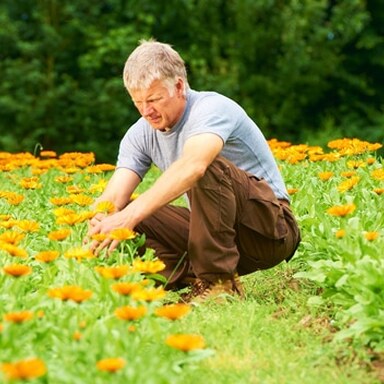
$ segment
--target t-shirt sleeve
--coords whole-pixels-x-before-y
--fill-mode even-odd
[[[199,102],[195,104],[193,108],[195,110],[191,113],[192,119],[188,136],[189,137],[203,133],[213,133],[217,135],[226,143],[226,142],[238,125],[239,119],[243,114],[243,112],[239,106],[227,98],[220,95],[214,95],[202,98]]]
[[[120,143],[117,161],[117,168],[126,168],[131,170],[138,174],[140,178],[143,178],[150,167],[152,162],[150,156],[145,152],[146,135],[140,120],[130,128],[126,133]]]

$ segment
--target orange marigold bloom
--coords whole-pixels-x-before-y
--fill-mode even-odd
[[[133,231],[127,228],[116,228],[109,233],[108,237],[113,240],[118,240],[120,241],[127,240],[135,238],[137,234]]]
[[[51,240],[61,241],[65,239],[71,234],[71,230],[69,229],[60,229],[62,230],[51,231],[53,232],[48,233],[47,237]]]
[[[76,247],[78,248],[74,248],[70,249],[64,253],[64,256],[67,258],[75,258],[78,260],[80,260],[86,258],[94,258],[95,256],[92,251],[88,249],[84,249],[80,247]]]
[[[44,362],[37,358],[30,358],[32,359],[22,360],[11,363],[4,363],[1,365],[1,369],[5,375],[9,380],[26,380],[33,379],[41,377],[45,375],[47,371],[47,369]]]
[[[131,297],[135,300],[142,300],[148,302],[149,302],[161,299],[166,295],[166,293],[163,287],[161,286],[160,286],[156,288],[150,288],[138,290],[131,293]]]
[[[334,175],[333,172],[329,171],[323,171],[325,172],[321,172],[318,174],[319,178],[323,181],[327,181],[328,180]]]
[[[341,238],[345,237],[346,233],[347,232],[343,229],[338,229],[340,230],[337,230],[335,234],[336,238]]]
[[[115,206],[112,202],[108,201],[100,201],[96,206],[95,211],[98,213],[111,213],[115,211]]]
[[[288,188],[287,191],[289,195],[292,195],[298,192],[300,190],[296,188]]]
[[[26,250],[12,244],[7,243],[3,242],[0,242],[0,250],[3,250],[10,254],[11,256],[23,258],[27,257],[27,255],[28,255]]]
[[[72,195],[71,197],[71,201],[76,204],[80,206],[88,206],[92,204],[94,200],[93,198],[86,195],[80,194],[76,194],[78,195]]]
[[[24,199],[24,197],[25,196],[14,193],[12,194],[11,194],[6,198],[9,204],[14,205],[19,205]]]
[[[71,194],[79,194],[85,192],[85,189],[83,188],[77,187],[79,186],[71,185],[73,186],[68,186],[66,189],[67,192]]]
[[[136,320],[144,316],[147,312],[147,308],[144,306],[133,307],[131,306],[126,306],[118,308],[117,308],[114,313],[119,319],[131,321]]]
[[[167,337],[166,344],[176,349],[186,352],[193,350],[199,349],[203,349],[205,346],[205,342],[203,337],[199,335],[189,334],[175,334]]]
[[[20,186],[25,189],[39,189],[43,186],[41,185],[43,184],[39,183],[39,179],[36,177],[33,177],[29,178],[23,178],[20,182]]]
[[[57,157],[57,155],[55,151],[49,150],[44,150],[40,152],[40,157],[49,158],[53,158]]]
[[[61,252],[57,251],[52,250],[50,251],[42,251],[35,255],[35,259],[38,261],[47,263],[51,262],[55,260],[59,257],[60,253]]]
[[[191,306],[187,304],[179,303],[175,303],[177,304],[171,304],[160,307],[155,310],[155,314],[160,317],[163,317],[171,320],[175,320],[180,318],[184,316],[190,312],[191,308]]]
[[[66,205],[71,203],[71,199],[68,197],[52,197],[54,198],[50,198],[50,202],[55,205],[59,206]]]
[[[12,312],[6,313],[4,316],[4,320],[15,323],[19,324],[32,319],[33,318],[33,314],[31,311],[23,310],[25,311]]]
[[[121,369],[125,366],[125,360],[121,358],[104,358],[106,359],[99,360],[96,365],[99,370],[108,372],[113,373]]]
[[[152,274],[156,273],[165,269],[165,263],[160,260],[149,260],[143,261],[145,260],[136,259],[133,263],[133,267],[134,271],[140,272],[143,273],[148,273]]]
[[[70,182],[73,180],[73,177],[66,175],[64,176],[59,176],[55,178],[55,181],[59,183],[64,183],[62,184]]]
[[[0,235],[0,242],[3,241],[3,242],[11,244],[16,245],[25,237],[25,234],[19,232],[13,231],[7,231],[1,234]]]
[[[350,160],[347,162],[347,166],[350,168],[356,169],[362,167],[364,167],[368,164],[362,160]]]
[[[384,180],[384,169],[382,168],[378,168],[380,169],[373,170],[371,173],[371,177],[377,180]]]
[[[105,267],[99,266],[94,268],[102,277],[107,278],[114,279],[118,279],[124,276],[129,272],[130,268],[130,266],[126,265],[122,265],[118,266],[109,267]]]
[[[21,264],[11,264],[6,266],[5,267],[4,265],[3,270],[5,273],[14,277],[19,277],[30,274],[32,272],[32,268],[29,266]]]
[[[353,212],[355,212],[354,211],[356,207],[354,204],[346,204],[348,205],[334,206],[332,207],[327,210],[327,212],[331,215],[335,216],[339,216],[343,217]]]
[[[116,283],[112,285],[112,289],[116,292],[122,295],[130,295],[134,292],[142,290],[143,288],[142,284],[138,282],[119,282],[121,283]]]
[[[355,176],[341,183],[337,188],[339,191],[340,192],[344,192],[351,189],[359,182],[360,178],[361,177]]]
[[[72,209],[65,207],[62,206],[53,210],[53,214],[57,217],[62,216],[73,214],[76,214],[76,211]]]
[[[78,341],[82,338],[82,334],[79,331],[75,331],[72,336],[73,340]]]
[[[367,157],[366,162],[369,166],[370,165],[374,164],[376,161],[376,159],[372,157],[368,158]]]
[[[384,194],[384,188],[375,188],[373,191],[377,194],[379,195]]]
[[[64,286],[63,287],[53,288],[48,291],[48,296],[66,301],[71,300],[77,303],[80,303],[88,299],[92,296],[92,291],[82,289],[81,287],[72,285]]]
[[[379,236],[380,235],[379,232],[375,231],[364,232],[364,237],[369,241],[371,241],[376,240]]]
[[[343,177],[350,178],[356,175],[356,172],[354,171],[344,171],[346,172],[341,172],[341,176]]]
[[[107,234],[103,233],[98,233],[91,236],[92,241],[93,240],[98,241],[96,242],[101,242],[108,238]]]
[[[72,213],[57,217],[56,222],[58,224],[63,224],[72,226],[76,224],[80,223],[84,220],[83,219],[79,214],[75,213]]]
[[[7,221],[11,219],[12,217],[11,215],[7,214],[0,214],[0,221]]]
[[[17,222],[16,221],[16,226],[20,228],[22,230],[26,232],[36,232],[39,230],[40,226],[41,225],[37,222],[32,220],[21,220]]]

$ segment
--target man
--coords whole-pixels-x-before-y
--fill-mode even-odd
[[[142,42],[127,59],[124,70],[124,85],[142,117],[128,130],[121,142],[116,169],[99,201],[108,200],[113,202],[118,211],[104,218],[96,217],[91,220],[88,237],[98,233],[107,233],[116,228],[128,228],[146,235],[146,246],[154,249],[158,258],[167,265],[163,273],[168,280],[167,287],[180,288],[187,281],[195,281],[186,301],[214,296],[224,293],[243,296],[243,290],[238,276],[269,268],[292,257],[300,241],[299,231],[289,206],[289,197],[276,163],[261,131],[238,104],[222,95],[212,92],[199,92],[189,89],[184,61],[171,46],[151,40]],[[131,202],[130,196],[141,181],[153,162],[164,172],[149,189]],[[117,247],[118,241],[106,240],[100,243],[93,241],[91,247],[96,253],[107,246],[110,251]],[[173,206],[168,204],[185,193],[188,198],[189,208]]]

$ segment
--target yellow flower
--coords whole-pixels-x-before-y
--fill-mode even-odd
[[[147,308],[144,306],[133,307],[131,306],[125,306],[123,307],[117,308],[114,313],[115,313],[116,317],[123,320],[127,320],[131,321],[136,320],[144,316],[147,312]]]
[[[88,249],[84,249],[80,247],[76,247],[78,248],[74,248],[70,249],[64,253],[64,256],[67,258],[75,258],[78,260],[80,260],[86,258],[94,258],[95,256],[92,252],[92,251]]]
[[[327,210],[327,212],[331,215],[335,216],[339,216],[343,217],[351,213],[355,210],[356,206],[353,204],[346,204],[348,205],[334,206],[332,207]]]
[[[48,296],[66,301],[71,300],[77,303],[80,303],[88,299],[92,296],[92,291],[88,290],[83,290],[81,287],[72,285],[62,286],[64,287],[53,288],[48,291]]]
[[[21,264],[12,264],[3,267],[3,270],[5,273],[14,277],[18,277],[30,274],[32,272],[32,268],[29,266]]]
[[[57,251],[51,250],[53,251],[42,251],[35,255],[35,259],[38,261],[47,263],[51,262],[55,260],[59,257],[60,253],[61,252]]]
[[[87,206],[92,204],[94,200],[93,198],[82,194],[71,195],[71,201],[76,204],[80,206]]]
[[[116,208],[115,207],[113,203],[109,201],[100,201],[96,206],[95,211],[99,213],[109,213],[107,214],[114,212]]]
[[[121,358],[104,358],[106,359],[99,360],[96,365],[99,370],[108,372],[113,373],[121,369],[125,366],[125,360]]]
[[[3,241],[3,242],[11,244],[16,245],[25,237],[25,234],[19,232],[13,231],[7,231],[1,234],[0,235],[0,242]]]
[[[137,234],[133,231],[127,228],[116,228],[109,233],[108,237],[113,240],[118,240],[120,241],[127,240],[135,238]]]
[[[175,320],[180,318],[184,316],[190,312],[191,308],[188,304],[177,303],[175,304],[171,304],[160,307],[155,310],[155,314],[160,317],[163,317],[171,320]]]
[[[287,191],[289,195],[292,195],[298,192],[300,190],[296,188],[288,188]]]
[[[327,171],[323,171],[325,172],[321,172],[318,174],[319,178],[323,181],[326,181],[330,179],[333,175],[333,172]]]
[[[71,230],[69,229],[60,229],[62,230],[51,231],[53,232],[48,233],[47,237],[51,240],[61,241],[65,239],[71,234]]]
[[[50,198],[50,202],[54,205],[60,206],[69,204],[71,203],[71,199],[68,197],[53,197],[55,198]]]
[[[143,288],[142,284],[137,282],[119,282],[121,283],[116,283],[112,285],[112,289],[118,293],[122,295],[130,295],[134,292],[142,290]]]
[[[73,180],[73,177],[66,175],[64,176],[59,176],[55,178],[55,181],[59,183],[64,183],[62,184],[70,182]]]
[[[82,338],[82,334],[79,331],[75,331],[72,336],[73,340],[78,341]]]
[[[343,229],[340,229],[336,231],[335,236],[337,238],[341,238],[345,237],[346,233],[347,232]]]
[[[340,184],[337,188],[339,191],[340,192],[344,192],[351,189],[359,182],[360,178],[360,177],[355,176],[341,183]]]
[[[160,260],[150,260],[144,261],[139,259],[135,259],[133,263],[133,269],[138,272],[144,273],[148,273],[153,274],[161,271],[165,269],[165,263]]]
[[[22,360],[11,363],[2,363],[1,368],[8,380],[26,380],[38,378],[45,375],[47,371],[47,369],[44,362],[37,358],[30,358],[32,359]]]
[[[4,316],[4,320],[15,323],[19,324],[32,319],[33,317],[33,313],[30,311],[24,310],[26,311],[10,312],[5,314]]]
[[[341,176],[343,177],[350,178],[356,175],[356,172],[354,171],[344,171],[346,172],[341,172]]]
[[[0,250],[3,250],[10,254],[11,256],[23,258],[27,257],[27,255],[28,255],[26,250],[12,244],[7,243],[3,242],[0,242]]]
[[[377,194],[379,195],[384,194],[384,188],[375,188],[373,191]]]
[[[58,224],[63,224],[72,226],[76,224],[81,223],[83,220],[82,216],[76,213],[69,213],[71,214],[66,214],[62,216],[57,217],[56,222]]]
[[[376,240],[379,236],[379,232],[375,231],[364,232],[364,237],[369,241],[371,241]]]
[[[131,293],[131,297],[135,300],[142,300],[148,302],[154,301],[163,298],[166,294],[166,293],[163,287],[160,286],[156,288],[150,288],[138,290]]]
[[[175,334],[167,337],[166,344],[176,349],[186,352],[193,350],[199,349],[203,349],[205,346],[205,342],[203,337],[199,335],[189,334]]]
[[[68,186],[66,189],[67,192],[71,194],[79,194],[85,192],[85,189],[83,188],[77,187],[79,186],[71,185],[73,186]],[[67,172],[69,171],[67,170],[66,170]]]
[[[91,236],[92,241],[93,240],[98,241],[96,242],[101,242],[108,238],[107,234],[103,233],[98,233]]]
[[[124,276],[129,272],[130,268],[130,266],[126,265],[119,265],[121,266],[105,267],[99,266],[94,269],[103,277],[106,278],[114,279],[118,279]]]
[[[76,214],[76,211],[72,209],[61,206],[62,207],[57,208],[53,210],[53,214],[57,217],[74,214]]]
[[[39,183],[39,179],[36,177],[33,177],[29,178],[23,178],[20,182],[20,186],[25,189],[39,189],[43,186],[41,185],[43,184]]]
[[[350,168],[356,169],[361,167],[365,167],[367,165],[364,161],[360,160],[351,160],[347,162],[347,166]]]
[[[377,180],[384,180],[384,168],[378,168],[380,169],[373,170],[371,173],[371,177]]]
[[[11,194],[6,198],[9,204],[14,205],[19,205],[24,199],[24,197],[25,196],[14,193],[12,194]]]
[[[20,228],[22,230],[26,232],[36,232],[39,230],[40,226],[41,225],[37,222],[32,220],[21,220],[16,223],[16,226]]]
[[[40,152],[40,156],[46,158],[53,158],[57,157],[57,155],[55,151],[48,150],[44,150]]]

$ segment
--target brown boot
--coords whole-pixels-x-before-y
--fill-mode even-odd
[[[232,278],[228,279],[221,279],[214,282],[203,279],[197,279],[193,285],[191,291],[188,292],[181,295],[181,302],[190,303],[200,303],[212,300],[218,303],[225,302],[227,298],[237,296],[244,299],[244,292],[243,287],[238,275],[237,275]]]

